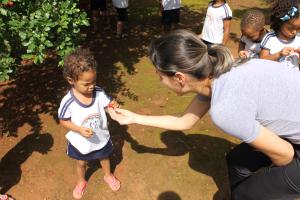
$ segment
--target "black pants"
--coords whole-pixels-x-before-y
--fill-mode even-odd
[[[242,143],[229,152],[226,157],[228,169],[231,192],[231,200],[291,200],[300,199],[300,145],[294,145],[295,156],[292,162],[285,166],[275,167],[277,166],[272,166],[271,160],[264,154],[256,150],[247,144],[246,143]]]

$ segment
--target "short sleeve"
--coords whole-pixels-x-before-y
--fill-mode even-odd
[[[256,106],[251,99],[234,99],[230,98],[230,101],[223,101],[215,105],[211,108],[210,113],[212,120],[218,127],[226,133],[231,135],[247,143],[249,143],[256,139],[259,134],[260,130],[260,125],[256,118]]]
[[[224,12],[225,10],[223,20],[228,20],[232,19],[232,11],[228,5],[229,4],[226,4],[222,7],[224,7]]]
[[[202,101],[207,102],[211,101],[211,98],[210,97],[199,94],[197,96],[198,100]]]
[[[260,46],[262,49],[266,49],[270,50],[271,48],[272,42],[270,41],[271,39],[270,34],[266,34],[264,38],[262,40],[260,44]]]
[[[99,92],[99,96],[101,104],[102,105],[104,106],[102,107],[107,107],[108,105],[112,100],[112,98],[107,95],[104,91],[100,91],[102,92]]]
[[[63,99],[58,110],[58,118],[61,120],[67,120],[71,119],[71,114],[70,107],[71,103],[75,100],[72,98],[68,98],[70,99]]]

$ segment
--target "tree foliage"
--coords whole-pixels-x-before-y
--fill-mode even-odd
[[[7,80],[13,71],[19,64],[21,60],[26,59],[33,60],[34,63],[39,64],[43,63],[49,50],[54,51],[61,59],[58,65],[62,65],[64,56],[73,50],[76,46],[81,37],[80,30],[81,27],[89,25],[87,14],[78,8],[78,0],[9,0],[0,0],[0,81]]]

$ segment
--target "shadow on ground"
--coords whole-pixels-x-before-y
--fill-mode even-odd
[[[182,132],[166,131],[161,134],[161,140],[166,146],[166,148],[160,148],[148,147],[140,144],[127,133],[125,140],[130,143],[132,149],[139,153],[148,153],[164,155],[169,156],[181,156],[185,154],[189,154],[189,166],[194,170],[212,177],[214,181],[218,188],[218,190],[213,199],[216,200],[225,199],[229,199],[229,191],[227,179],[227,169],[225,161],[225,154],[237,144],[232,143],[227,140],[220,138],[206,135],[202,134],[191,134],[187,135]]]
[[[2,194],[6,193],[9,189],[15,185],[20,181],[22,173],[21,165],[31,156],[33,152],[38,152],[42,154],[47,154],[50,150],[53,145],[53,137],[48,133],[42,134],[38,134],[34,133],[26,136],[10,150],[4,156],[0,161],[0,193]]]

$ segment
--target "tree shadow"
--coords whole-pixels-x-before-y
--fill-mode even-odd
[[[6,193],[6,192],[20,181],[22,173],[21,166],[32,154],[34,152],[38,152],[42,154],[47,154],[50,150],[53,145],[53,137],[48,133],[41,134],[33,133],[26,136],[4,155],[0,162],[0,193],[2,194]]]
[[[221,138],[200,134],[191,134],[187,135],[182,132],[166,131],[161,134],[161,138],[162,142],[166,145],[166,148],[158,148],[148,147],[140,144],[128,134],[126,135],[126,139],[131,145],[132,149],[139,153],[148,153],[164,155],[169,156],[181,156],[189,153],[189,166],[194,170],[212,177],[214,181],[218,188],[218,191],[214,195],[213,199],[216,200],[225,199],[229,199],[229,185],[227,179],[227,169],[225,161],[225,154],[231,149],[235,146],[235,144]]]
[[[181,197],[175,192],[171,191],[167,191],[162,193],[158,196],[157,200],[181,200]]]
[[[123,152],[122,150],[124,145],[124,141],[128,139],[128,135],[129,135],[127,132],[128,126],[121,126],[116,122],[112,120],[109,120],[109,128],[110,134],[114,149],[112,154],[110,158],[111,167],[111,171],[114,172],[118,164],[120,164],[123,159]],[[95,172],[101,167],[99,160],[93,160],[88,163],[88,168],[86,174],[86,180],[90,180],[89,179],[93,174]]]

